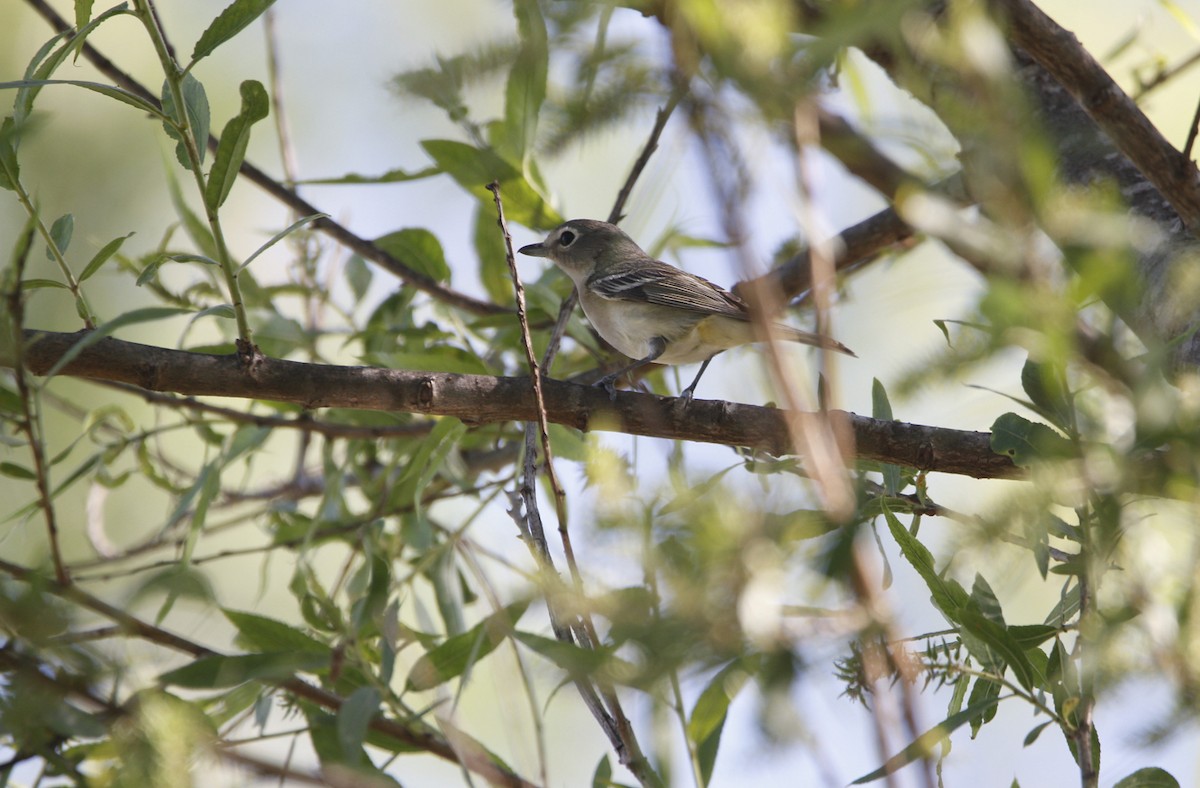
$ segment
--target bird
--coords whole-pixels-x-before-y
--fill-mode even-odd
[[[747,303],[729,290],[648,255],[631,237],[613,223],[589,219],[572,219],[556,227],[543,241],[519,248],[519,254],[549,259],[571,278],[578,292],[583,311],[601,338],[634,361],[596,382],[615,399],[615,380],[649,363],[676,364],[702,363],[698,374],[680,396],[689,401],[714,355],[733,347],[760,341],[753,324],[754,318]],[[848,347],[830,338],[774,322],[774,329],[781,338],[856,356]]]

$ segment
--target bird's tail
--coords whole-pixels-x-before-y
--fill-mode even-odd
[[[786,325],[776,323],[775,327],[784,339],[839,352],[854,357],[858,357],[855,353],[843,344],[831,338],[818,334],[799,330]]]

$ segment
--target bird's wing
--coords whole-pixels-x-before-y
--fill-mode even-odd
[[[744,320],[750,317],[746,304],[732,293],[704,279],[659,261],[649,259],[639,261],[634,265],[611,268],[595,275],[588,280],[589,290],[604,298],[655,304],[705,314],[717,314]]]

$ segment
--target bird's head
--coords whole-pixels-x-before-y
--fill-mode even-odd
[[[548,258],[578,282],[584,280],[597,269],[602,269],[615,262],[635,257],[646,257],[645,253],[628,235],[615,225],[597,220],[575,219],[566,222],[554,229],[542,242],[522,247],[519,252],[524,255]]]

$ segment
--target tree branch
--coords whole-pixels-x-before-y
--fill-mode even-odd
[[[510,421],[531,421],[539,417],[528,379],[314,364],[268,358],[250,377],[234,355],[210,355],[154,347],[108,337],[85,348],[59,374],[108,381],[119,381],[155,391],[168,391],[183,395],[237,397],[296,403],[306,408],[339,407],[452,416],[472,425]],[[615,402],[601,389],[547,379],[543,380],[547,420],[585,431],[592,429],[749,448],[779,455],[792,452],[785,410],[714,400],[685,401],[631,392],[618,392]],[[1024,471],[990,449],[990,434],[872,419],[843,411],[828,412],[836,430],[855,436],[855,458],[897,464],[922,470],[988,478],[1023,478]],[[85,334],[25,331],[27,369],[42,376]],[[0,359],[0,365],[11,366],[11,360]]]

